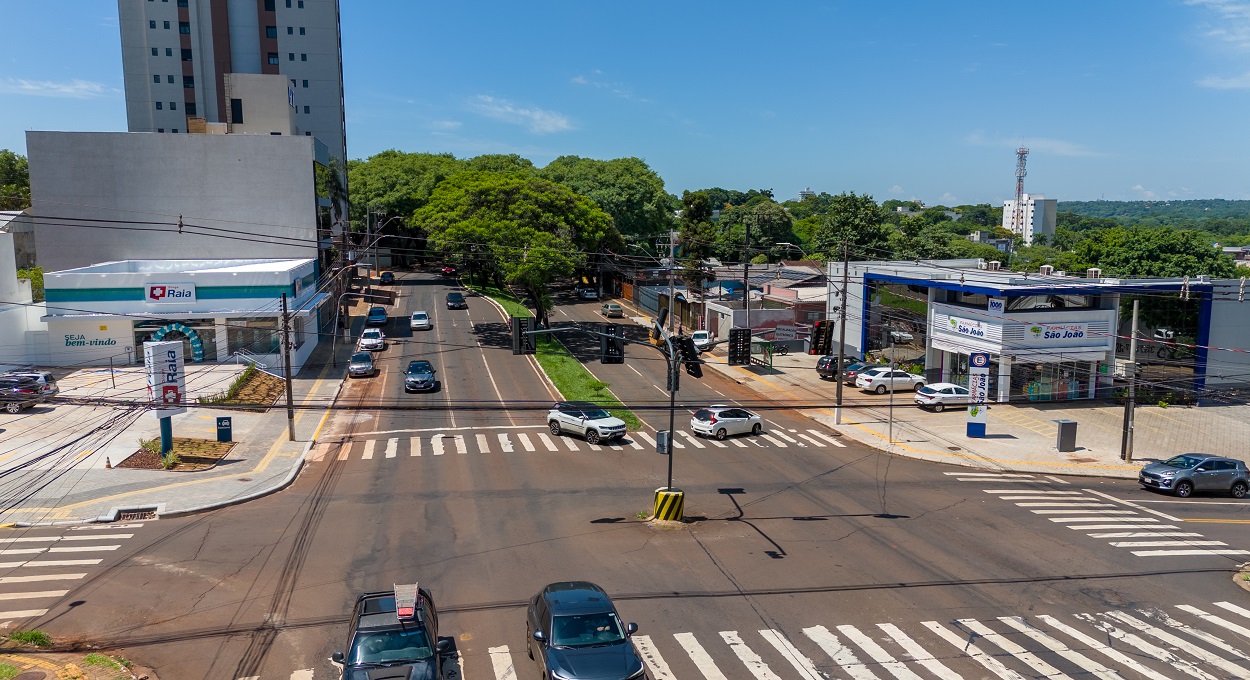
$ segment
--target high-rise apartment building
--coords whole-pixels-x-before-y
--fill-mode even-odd
[[[1004,204],[1002,227],[1023,237],[1024,245],[1032,245],[1037,236],[1042,235],[1048,238],[1055,233],[1057,214],[1057,199],[1046,199],[1042,194],[1023,194],[1023,211],[1018,221],[1016,212],[1017,208],[1015,200],[1006,200]]]
[[[283,75],[288,85],[287,97],[299,134],[315,137],[328,147],[330,155],[346,160],[345,126],[338,0],[118,0],[128,127],[131,132],[184,133],[201,118],[207,123],[246,123],[241,97],[232,97],[227,73]]]

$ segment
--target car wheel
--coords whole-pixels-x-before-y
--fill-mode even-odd
[[[1174,489],[1174,492],[1177,497],[1185,498],[1191,496],[1193,491],[1193,486],[1191,482],[1187,481],[1182,481],[1177,483]]]
[[[888,388],[884,385],[879,385],[875,390],[877,394],[885,394]]]
[[[720,428],[715,432],[715,436],[717,440],[723,440],[727,438],[728,434],[726,428]]]
[[[757,436],[762,433],[762,428],[761,424],[757,423],[753,425],[751,432],[752,434]]]
[[[10,402],[5,406],[5,410],[11,414],[18,414],[21,410],[21,404],[18,402]]]
[[[932,408],[934,412],[939,413],[943,411],[945,407],[944,404],[939,402],[934,404]]]
[[[1231,488],[1230,493],[1233,498],[1240,499],[1245,498],[1248,488],[1247,482],[1236,482]]]
[[[922,380],[921,382],[916,382],[913,386],[913,390],[917,392],[920,388],[924,387],[925,384]]]
[[[549,428],[552,435],[557,436],[561,435],[561,427],[558,421],[553,420],[549,422]]]
[[[587,431],[585,436],[587,443],[594,445],[598,444],[600,441],[600,433],[596,430],[591,429]]]

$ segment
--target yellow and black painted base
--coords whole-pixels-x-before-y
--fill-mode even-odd
[[[661,487],[655,490],[654,509],[654,516],[655,520],[674,521],[682,522],[684,510],[684,492],[676,488]]]

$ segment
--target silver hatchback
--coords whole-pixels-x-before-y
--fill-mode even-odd
[[[1196,491],[1228,492],[1235,498],[1244,498],[1250,485],[1250,473],[1245,462],[1210,454],[1188,453],[1173,457],[1165,461],[1148,464],[1139,472],[1139,483],[1146,488],[1171,492],[1180,497],[1187,497]]]

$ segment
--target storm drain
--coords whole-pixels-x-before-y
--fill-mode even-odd
[[[158,518],[155,510],[144,510],[124,511],[119,514],[116,521],[122,522],[126,522],[146,520],[154,520]]]

